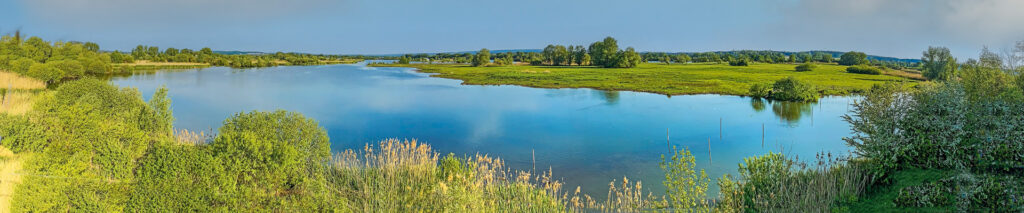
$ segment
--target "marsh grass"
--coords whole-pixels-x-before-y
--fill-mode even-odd
[[[858,196],[862,195],[871,183],[870,175],[860,167],[861,163],[849,158],[834,157],[830,154],[819,154],[816,161],[816,165],[809,166],[796,160],[787,159],[783,155],[773,153],[763,156],[753,157],[745,159],[745,165],[741,165],[740,170],[741,177],[737,181],[727,175],[719,179],[719,185],[722,190],[716,204],[716,210],[723,212],[737,212],[753,210],[759,212],[823,212],[832,211],[837,204],[856,200]]]
[[[45,89],[46,85],[43,81],[23,76],[12,72],[0,71],[0,88],[12,91],[15,90],[30,90]]]
[[[0,113],[4,113],[14,115],[21,115],[31,110],[35,101],[41,97],[51,94],[53,92],[41,91],[7,91],[0,100]]]
[[[847,73],[844,66],[829,64],[821,64],[813,71],[796,72],[792,64],[775,64],[753,63],[748,66],[730,66],[726,64],[699,63],[689,64],[668,64],[643,63],[634,68],[607,68],[564,66],[523,66],[473,67],[462,64],[371,64],[371,66],[392,66],[411,67],[426,73],[436,73],[438,77],[463,80],[464,84],[477,85],[516,85],[543,88],[585,88],[647,92],[669,95],[704,94],[750,95],[750,86],[757,84],[769,84],[784,78],[791,77],[813,84],[821,95],[843,95],[865,91],[877,83],[909,81],[914,85],[916,81],[901,77],[884,75],[867,75]]]
[[[498,158],[478,154],[464,157],[456,157],[453,153],[442,157],[428,145],[414,140],[388,139],[375,144],[365,146],[362,150],[348,150],[335,154],[331,161],[328,177],[332,189],[346,199],[350,209],[362,212],[563,212],[575,211],[631,212],[655,208],[658,202],[649,192],[645,193],[640,181],[632,182],[626,178],[612,181],[609,186],[608,200],[600,202],[585,194],[577,187],[572,191],[563,191],[563,183],[553,178],[551,169],[536,175],[526,171],[518,171],[507,168],[504,161]]]
[[[210,143],[215,137],[213,134],[209,135],[202,131],[197,132],[184,129],[180,129],[174,131],[173,135],[176,142],[183,145],[204,145]]]

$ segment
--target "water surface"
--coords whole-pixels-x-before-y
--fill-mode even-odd
[[[513,168],[523,170],[551,170],[569,186],[582,186],[585,193],[604,198],[610,181],[627,177],[632,180],[642,180],[645,188],[661,194],[663,174],[658,167],[661,155],[668,152],[668,146],[688,147],[694,154],[699,168],[706,169],[712,179],[727,173],[735,175],[738,163],[744,158],[774,151],[809,159],[819,152],[847,153],[849,149],[840,139],[849,134],[849,126],[839,117],[847,112],[853,97],[827,97],[814,104],[771,102],[736,96],[706,95],[672,96],[633,92],[613,92],[588,89],[543,89],[514,86],[484,86],[462,85],[460,80],[433,78],[408,68],[367,68],[364,63],[351,65],[291,66],[251,69],[237,69],[218,67],[111,78],[113,84],[138,88],[148,98],[161,84],[169,87],[176,128],[210,132],[220,126],[224,119],[237,112],[284,109],[299,112],[318,121],[328,132],[334,150],[359,149],[366,144],[389,138],[419,139],[443,153],[451,152],[461,155],[480,153],[503,158]],[[718,191],[712,181],[712,191]]]

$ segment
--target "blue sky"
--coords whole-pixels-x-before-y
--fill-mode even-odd
[[[1024,1],[1013,0],[718,0],[712,1],[662,0],[609,1],[605,0],[529,0],[507,1],[459,0],[424,1],[416,0],[213,0],[144,1],[137,0],[0,0],[0,33],[10,33],[16,29],[50,40],[95,41],[105,50],[127,50],[139,44],[196,49],[207,46],[217,50],[282,51],[340,54],[378,54],[475,50],[480,48],[499,49],[536,49],[550,43],[585,45],[609,35],[619,39],[620,46],[632,46],[641,51],[659,51],[680,52],[745,49],[799,51],[810,50],[864,51],[870,54],[918,59],[922,51],[930,45],[950,47],[958,58],[975,57],[984,44],[997,51],[1024,37]]]

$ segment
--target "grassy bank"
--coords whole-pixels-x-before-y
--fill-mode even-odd
[[[586,88],[648,92],[669,95],[704,94],[749,95],[749,90],[752,84],[770,84],[777,80],[791,76],[816,86],[822,95],[843,95],[865,91],[875,84],[896,81],[908,81],[912,84],[917,81],[901,77],[885,75],[870,75],[846,73],[846,66],[832,65],[820,65],[814,71],[796,72],[794,64],[752,64],[748,66],[730,66],[726,64],[662,64],[644,63],[635,68],[608,68],[565,66],[525,66],[477,67],[455,64],[375,64],[371,66],[392,66],[411,67],[427,73],[437,73],[437,77],[463,80],[465,84],[478,85],[516,85],[545,88]]]
[[[140,60],[132,63],[118,63],[112,64],[115,73],[131,73],[137,71],[146,71],[166,69],[187,69],[204,68],[212,66],[206,63],[178,62],[153,62]]]
[[[213,65],[206,63],[184,62],[153,62],[141,60],[130,63],[117,63],[111,64],[113,74],[119,74],[128,75],[141,72],[144,73],[149,73],[161,70],[186,69],[194,69],[212,67]],[[306,64],[293,64],[287,61],[281,60],[274,61],[275,64],[279,66],[296,66],[319,65],[344,64],[352,64],[364,61],[361,59],[346,59],[342,60],[321,60],[318,62]]]

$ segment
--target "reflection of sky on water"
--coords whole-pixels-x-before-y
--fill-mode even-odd
[[[147,98],[161,85],[169,86],[177,127],[195,130],[207,130],[218,127],[224,119],[236,112],[282,109],[297,111],[317,120],[328,131],[334,150],[360,148],[365,144],[387,138],[415,138],[428,143],[441,152],[454,152],[461,155],[479,153],[503,157],[513,168],[532,169],[531,152],[536,151],[538,169],[550,168],[570,186],[580,185],[593,196],[605,197],[608,181],[626,176],[634,180],[644,180],[645,188],[661,194],[660,155],[667,153],[666,132],[668,128],[672,145],[689,148],[694,154],[700,168],[707,169],[710,177],[716,178],[726,173],[734,173],[742,158],[773,151],[799,155],[808,160],[818,151],[847,152],[840,138],[849,134],[849,127],[839,116],[847,112],[848,97],[827,97],[814,104],[758,101],[743,97],[712,95],[672,96],[632,92],[610,92],[586,89],[541,89],[511,86],[466,86],[457,80],[433,78],[406,68],[366,68],[360,65],[330,65],[252,69],[208,68],[197,71],[166,72],[115,78],[114,84],[139,88]],[[762,149],[762,124],[766,131]],[[711,143],[709,163],[708,139]]]

